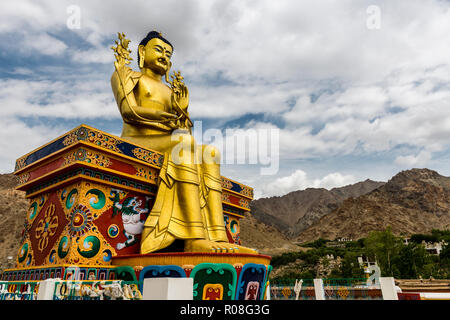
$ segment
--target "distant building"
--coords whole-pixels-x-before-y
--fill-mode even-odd
[[[426,242],[424,239],[421,244],[425,247],[426,250],[429,254],[438,255],[440,254],[442,250],[447,244],[445,241],[435,242]],[[403,243],[404,245],[408,245],[410,242],[410,238],[403,238]]]
[[[435,255],[440,255],[440,254],[442,250],[447,244],[445,241],[437,242],[428,242],[422,241],[422,243],[427,251],[429,253]]]
[[[354,241],[350,238],[344,237],[339,237],[338,239],[337,237],[335,241],[342,242],[349,242]]]
[[[326,243],[326,247],[334,247],[343,248],[347,242],[349,242],[354,241],[350,238],[344,237],[338,237],[333,241],[329,241]]]

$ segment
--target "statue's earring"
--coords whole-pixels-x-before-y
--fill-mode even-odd
[[[144,66],[144,54],[140,54],[139,61],[139,67],[142,69]]]
[[[169,80],[169,76],[170,70],[169,68],[165,74],[165,79],[166,83],[170,83]]]
[[[169,81],[169,77],[170,71],[172,64],[170,60],[169,62],[169,66],[167,72],[165,74],[165,79],[166,83],[170,83]]]

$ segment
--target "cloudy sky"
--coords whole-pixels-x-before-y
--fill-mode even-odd
[[[182,71],[190,91],[190,111],[192,119],[201,122],[203,130],[241,129],[245,132],[279,130],[279,168],[275,174],[263,175],[260,170],[265,164],[223,164],[221,174],[253,186],[257,197],[277,195],[309,187],[336,187],[368,179],[385,181],[401,170],[425,166],[450,177],[450,1],[431,0],[364,1],[292,0],[230,0],[138,1],[17,0],[0,2],[0,109],[0,173],[12,172],[17,158],[83,123],[117,135],[121,132],[121,118],[111,92],[109,80],[114,68],[111,47],[119,31],[128,35],[135,56],[137,43],[152,29],[160,30],[174,45],[173,67]]]

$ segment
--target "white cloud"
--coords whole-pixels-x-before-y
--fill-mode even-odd
[[[104,84],[100,84],[96,81],[83,81],[75,82],[14,80],[11,79],[7,80],[0,80],[0,104],[2,107],[2,115],[10,117],[43,117],[73,119],[98,118],[120,119],[120,115],[115,104],[114,99],[109,92],[105,92],[103,88]]]
[[[110,49],[108,48],[96,46],[95,48],[84,50],[75,50],[71,53],[72,55],[72,60],[76,63],[95,63],[108,64],[112,65],[114,62],[114,57]]]
[[[395,163],[403,167],[411,168],[413,167],[420,166],[418,167],[424,166],[430,161],[432,156],[430,152],[424,150],[419,153],[419,154],[415,155],[399,156],[395,159]]]
[[[50,128],[42,125],[30,126],[14,118],[2,116],[0,119],[0,135],[3,139],[0,139],[0,150],[2,151],[0,154],[0,172],[12,172],[14,169],[16,159],[26,154],[61,135],[63,132],[58,126]]]
[[[52,36],[46,33],[37,33],[30,34],[26,33],[21,41],[19,50],[24,56],[35,55],[38,53],[49,56],[58,56],[62,54],[67,49],[67,45],[63,41],[59,40]]]
[[[357,182],[356,178],[351,175],[344,175],[338,172],[328,174],[322,178],[316,179],[312,179],[308,177],[307,173],[301,170],[297,170],[288,176],[278,178],[271,182],[259,188],[260,194],[256,194],[256,198],[274,196],[280,196],[293,191],[302,190],[308,188],[323,188],[330,189],[335,187],[339,187],[355,183]]]
[[[126,6],[119,0],[108,1],[107,7],[103,2],[82,0],[76,2],[81,10],[81,30],[67,30],[67,6],[74,4],[72,0],[54,1],[17,0],[12,2],[3,1],[0,5],[0,36],[12,34],[15,41],[6,41],[4,46],[21,55],[43,55],[47,58],[64,56],[81,68],[63,76],[71,79],[44,81],[0,80],[0,104],[4,115],[13,121],[19,116],[56,117],[67,119],[105,117],[109,119],[120,119],[109,85],[113,55],[110,49],[118,31],[125,32],[132,41],[131,46],[135,58],[137,44],[150,29],[160,30],[175,46],[174,69],[182,71],[190,90],[190,111],[192,116],[219,119],[232,116],[238,117],[251,113],[275,114],[287,123],[280,131],[281,159],[320,159],[361,152],[368,154],[392,150],[399,145],[406,145],[415,150],[425,149],[430,153],[449,149],[450,119],[450,75],[448,31],[450,27],[450,6],[448,2],[433,0],[376,1],[381,10],[381,28],[377,30],[366,29],[367,8],[374,1],[290,1],[276,2],[267,0],[249,1],[210,1],[206,0],[172,1],[128,1]],[[427,153],[399,155],[394,163],[401,164],[426,162]],[[16,69],[16,76],[33,74],[37,71],[28,65]],[[85,63],[99,63],[99,68],[92,67],[89,71],[80,71]],[[271,124],[252,121],[245,129]],[[78,37],[85,41],[79,47],[72,41]],[[105,64],[111,65],[107,75],[101,73]],[[290,100],[297,100],[294,106],[287,105]],[[91,75],[100,80],[85,80]]]

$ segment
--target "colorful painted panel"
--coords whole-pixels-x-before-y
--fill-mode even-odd
[[[129,178],[134,178],[142,181],[146,183],[156,184],[160,167],[147,166],[135,161],[114,156],[96,149],[83,146],[60,154],[56,154],[53,158],[46,160],[48,162],[34,168],[31,168],[25,172],[19,175],[20,186],[25,183],[31,182],[53,172],[60,172],[57,174],[61,176],[61,172],[68,170],[75,165],[82,165],[90,168],[93,170],[103,170],[113,175]]]
[[[55,252],[54,248],[55,244],[61,235],[68,221],[63,208],[56,194],[54,193],[49,195],[38,211],[35,212],[35,205],[30,209],[29,220],[31,223],[26,231],[29,236],[25,241],[19,253],[18,262],[22,262],[24,266],[48,264],[48,260],[54,259]],[[34,200],[33,204],[39,202]]]
[[[100,131],[85,125],[81,125],[46,145],[18,159],[16,163],[15,171],[18,171],[58,151],[67,147],[81,142],[85,144],[94,146],[98,148],[124,155],[128,157],[140,160],[156,166],[161,167],[163,160],[163,155],[157,152],[139,147],[119,138]]]
[[[145,149],[116,137],[87,126],[82,125],[17,160],[16,171],[30,201],[30,205],[17,258],[17,266],[22,268],[34,266],[47,265],[51,266],[63,264],[86,265],[86,264],[107,265],[111,263],[112,257],[140,253],[139,245],[143,224],[153,205],[154,196],[157,192],[157,178],[163,157],[160,153]],[[253,196],[253,189],[234,181],[222,177],[224,216],[228,238],[231,243],[240,244],[239,219],[250,210],[249,203]],[[90,276],[89,272],[77,275],[86,279]],[[46,274],[35,273],[36,278],[46,277]],[[224,286],[225,298],[228,289]]]
[[[62,184],[67,181],[72,180],[77,177],[87,180],[92,180],[91,177],[97,180],[101,180],[105,183],[113,187],[120,187],[130,189],[138,189],[134,191],[142,191],[148,193],[155,194],[157,190],[156,185],[116,176],[111,174],[88,168],[76,168],[54,177],[49,180],[43,181],[38,184],[32,186],[26,190],[26,197],[32,197],[36,194],[39,194],[42,190],[51,188]]]
[[[153,204],[153,197],[108,187],[101,184],[86,181],[69,185],[53,192],[30,199],[31,204],[28,211],[22,243],[17,258],[17,267],[64,264],[110,264],[113,255],[122,255],[139,253],[140,235],[148,213]]]
[[[250,264],[245,264],[240,274],[237,288],[236,297],[237,300],[260,300],[263,296],[263,290],[265,285],[266,265],[249,263]]]
[[[233,300],[235,294],[236,282],[237,278],[235,269],[230,264],[221,264],[201,263],[192,270],[190,277],[194,279],[194,300]]]

